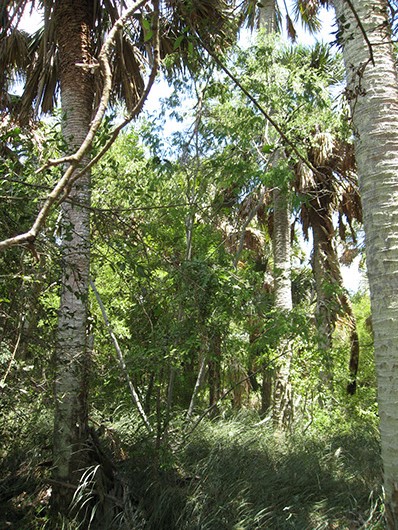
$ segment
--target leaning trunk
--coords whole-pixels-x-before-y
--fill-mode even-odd
[[[398,530],[398,407],[398,303],[398,204],[396,199],[398,195],[398,82],[396,64],[396,55],[393,48],[387,1],[377,0],[370,2],[352,0],[352,8],[343,0],[334,1],[344,49],[344,57],[347,74],[347,94],[350,100],[356,141],[355,145],[364,215],[364,226],[366,237],[367,266],[371,298],[378,391],[382,455],[384,470],[385,507],[388,528]]]
[[[55,355],[55,410],[54,433],[54,484],[52,502],[55,510],[66,514],[70,505],[75,487],[87,462],[88,414],[87,403],[89,356],[87,341],[87,309],[90,251],[90,229],[89,216],[90,194],[90,175],[86,175],[75,183],[67,201],[62,206],[62,236],[61,261],[63,270],[57,345]],[[61,104],[64,116],[63,135],[70,152],[80,145],[87,133],[91,118],[93,95],[93,85],[91,75],[80,65],[90,62],[89,46],[91,18],[89,1],[66,0],[56,3],[54,12],[60,61]]]

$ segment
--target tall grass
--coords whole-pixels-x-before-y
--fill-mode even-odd
[[[352,410],[344,412],[341,408],[317,411],[311,423],[298,421],[292,433],[275,433],[270,422],[262,422],[255,412],[246,411],[234,416],[202,421],[194,432],[184,438],[177,424],[167,443],[158,448],[143,430],[133,428],[137,424],[133,416],[121,413],[112,426],[112,441],[122,448],[118,453],[117,473],[120,483],[127,485],[122,496],[116,490],[109,493],[125,503],[126,508],[114,512],[114,516],[109,517],[106,529],[143,530],[249,530],[270,529],[323,530],[384,529],[381,483],[381,463],[378,437],[374,417],[361,415],[356,417]],[[31,504],[20,514],[17,509],[4,516],[18,524],[21,529],[53,528],[47,520],[46,504],[41,505],[38,496],[41,490],[40,477],[36,476],[30,487],[22,483],[17,492],[31,490]],[[25,459],[21,455],[21,447],[15,454],[15,470],[29,456],[29,469],[36,469],[44,455],[40,453],[50,426],[45,415],[42,424],[35,437],[29,452],[29,441],[24,445]],[[13,510],[18,498],[8,500],[7,490],[11,489],[11,445],[8,445],[8,460],[1,467],[3,478],[0,482],[0,493],[4,494],[1,510]],[[99,510],[106,510],[98,495],[96,485],[93,505]],[[60,523],[57,528],[74,528]],[[30,432],[34,427],[30,424],[24,428]]]
[[[306,530],[367,528],[376,530],[382,528],[381,467],[377,434],[373,426],[362,421],[351,425],[332,425],[327,429],[315,424],[306,431],[287,435],[275,434],[269,424],[258,424],[258,417],[251,413],[232,418],[203,422],[180,450],[159,460],[157,466],[137,467],[133,458],[129,472],[135,492],[146,514],[147,530],[210,530],[301,529]]]

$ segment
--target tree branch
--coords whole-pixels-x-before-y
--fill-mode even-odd
[[[233,73],[229,70],[215,53],[207,47],[201,39],[200,42],[202,46],[215,61],[224,72],[245,95],[275,129],[285,143],[290,146],[292,150],[305,165],[315,173],[319,173],[319,172],[304,155],[302,155],[293,142],[287,137],[278,124],[271,116],[258,102],[242,84]]]

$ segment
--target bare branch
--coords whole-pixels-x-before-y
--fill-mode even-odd
[[[98,291],[92,279],[90,278],[89,282],[99,305],[104,321],[117,353],[120,366],[129,388],[132,399],[138,410],[140,416],[149,433],[153,432],[152,428],[142,405],[138,394],[129,376],[125,360],[117,339],[113,331],[107,316],[106,310]]]

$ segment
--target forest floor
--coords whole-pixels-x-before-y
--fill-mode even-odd
[[[112,427],[112,432],[123,446],[124,458],[117,462],[118,470],[128,482],[130,492],[141,518],[141,523],[136,527],[154,530],[243,530],[268,529],[326,530],[383,529],[383,507],[381,497],[381,464],[377,431],[369,422],[347,422],[334,425],[331,420],[322,420],[288,434],[275,434],[267,421],[262,424],[254,413],[244,412],[229,418],[203,421],[194,432],[184,439],[181,435],[171,435],[168,448],[154,449],[153,444],[139,432],[131,433],[127,427],[135,422],[122,416]],[[0,467],[0,529],[12,528],[17,530],[56,529],[48,520],[48,506],[51,490],[48,479],[51,462],[49,419],[43,416],[36,426],[35,434],[27,438],[26,432],[3,452]]]

